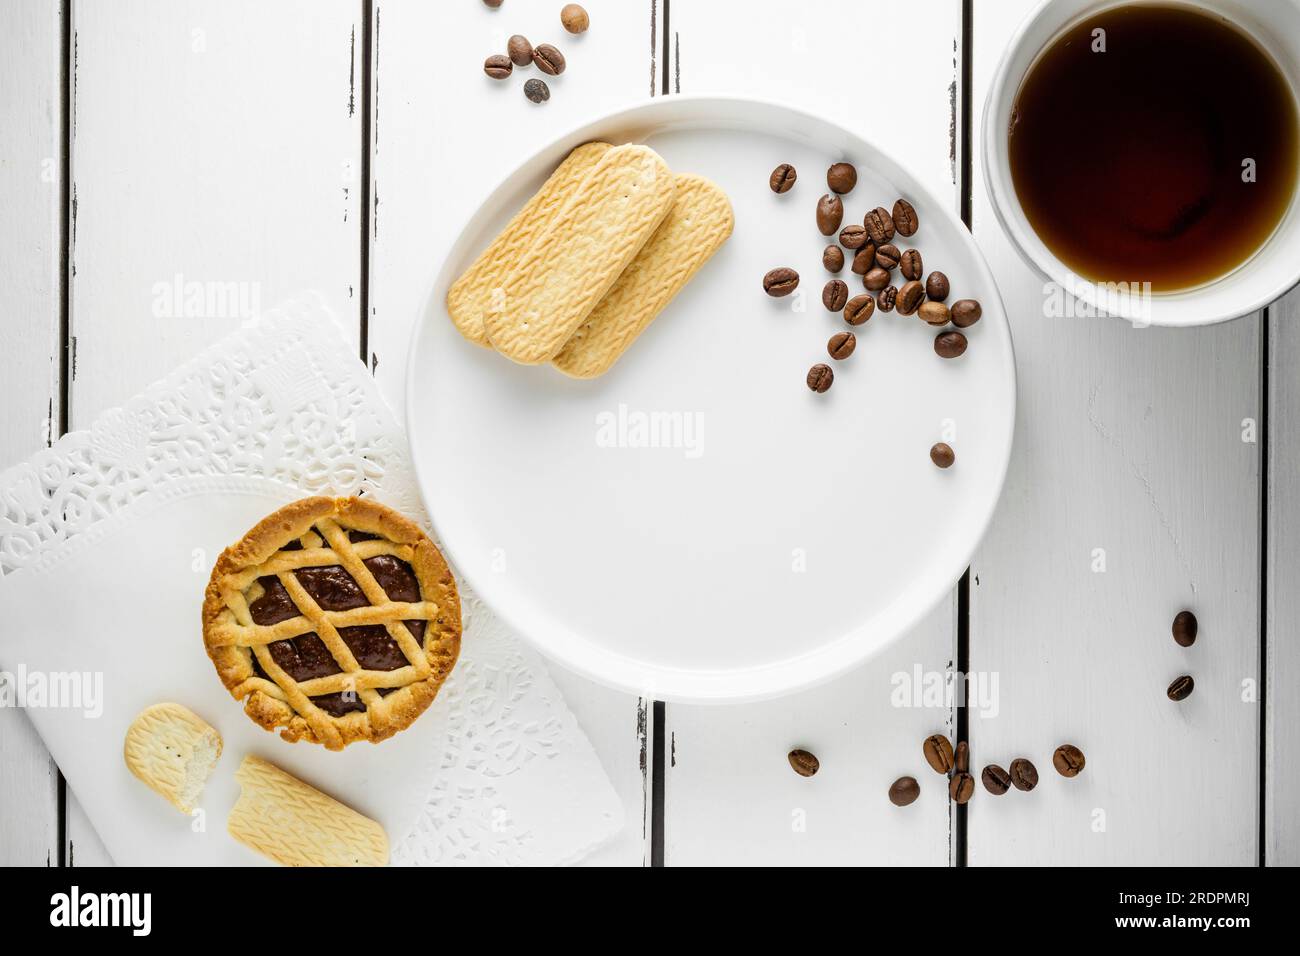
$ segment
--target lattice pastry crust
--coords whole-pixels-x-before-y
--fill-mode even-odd
[[[357,740],[381,741],[410,725],[430,705],[457,660],[461,635],[460,605],[455,581],[441,553],[418,526],[391,509],[368,499],[316,497],[299,500],[266,517],[220,556],[210,578],[203,608],[204,643],[225,686],[255,722],[292,742],[304,740],[337,750]]]

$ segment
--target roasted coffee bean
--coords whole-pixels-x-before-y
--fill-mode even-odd
[[[1169,686],[1167,690],[1167,696],[1174,701],[1181,701],[1190,696],[1194,688],[1194,679],[1189,675],[1184,675],[1175,679]]]
[[[918,798],[920,791],[919,785],[916,779],[910,776],[904,776],[897,779],[890,787],[888,793],[890,802],[899,807],[908,806]]]
[[[855,187],[857,180],[857,171],[852,164],[841,162],[829,167],[827,174],[827,184],[832,191],[838,194],[845,194],[851,191]]]
[[[876,265],[887,270],[892,270],[898,266],[901,258],[901,254],[896,246],[890,243],[886,243],[878,246],[876,257]]]
[[[769,182],[770,188],[776,193],[780,194],[788,192],[794,185],[797,179],[797,171],[792,165],[784,163],[777,166],[770,175]]]
[[[589,27],[590,22],[588,14],[583,7],[575,3],[571,3],[564,6],[561,11],[561,21],[565,30],[571,34],[580,34],[586,31]]]
[[[541,72],[552,76],[561,74],[565,71],[566,65],[565,58],[557,48],[550,44],[542,43],[533,50],[533,62]]]
[[[910,237],[916,232],[919,225],[918,218],[915,210],[909,202],[900,198],[894,203],[892,215],[895,227],[899,235]]]
[[[923,321],[932,326],[942,326],[948,323],[950,316],[949,309],[941,302],[927,300],[919,307],[918,312]]]
[[[825,283],[822,295],[823,304],[827,310],[834,312],[842,311],[846,305],[849,297],[847,284],[838,278]]]
[[[535,104],[543,103],[549,100],[550,96],[550,92],[549,88],[545,82],[537,78],[527,80],[523,88],[524,94],[528,100]]]
[[[900,271],[904,278],[910,280],[919,280],[923,273],[922,255],[915,249],[909,248],[900,255]]]
[[[894,310],[898,293],[897,286],[889,285],[877,294],[877,303],[882,312],[890,312]]]
[[[875,302],[870,295],[863,294],[856,296],[849,300],[844,309],[844,318],[849,325],[856,326],[862,325],[869,320],[875,308]]]
[[[940,442],[933,445],[930,451],[930,456],[934,464],[941,469],[946,469],[952,466],[955,461],[955,452],[948,444]]]
[[[843,205],[838,195],[826,194],[819,200],[816,210],[816,221],[819,231],[826,236],[834,235],[840,228],[843,217]]]
[[[772,297],[782,297],[788,295],[796,289],[799,283],[799,275],[795,270],[783,267],[771,270],[763,278],[763,289]]]
[[[505,79],[511,75],[513,68],[510,58],[505,55],[495,54],[486,58],[484,65],[484,73],[494,79]]]
[[[915,280],[910,280],[901,286],[898,295],[897,305],[899,313],[903,315],[912,315],[918,310],[924,298],[924,292],[920,282]]]
[[[1010,765],[1009,774],[1012,785],[1017,789],[1025,792],[1032,791],[1038,783],[1038,772],[1032,762],[1025,758],[1016,758]]]
[[[852,263],[851,271],[859,275],[864,275],[873,267],[876,250],[875,244],[868,241],[864,246],[857,250]]]
[[[809,751],[801,749],[796,749],[789,752],[788,759],[791,767],[801,776],[810,777],[817,773],[820,765],[817,757]]]
[[[974,778],[967,772],[958,772],[953,775],[950,781],[949,790],[951,799],[959,805],[967,803],[974,794]]]
[[[828,245],[823,252],[822,260],[824,268],[828,271],[834,273],[838,273],[844,268],[845,258],[843,252],[838,245]]]
[[[868,243],[868,238],[864,227],[857,224],[846,225],[840,232],[839,239],[840,244],[849,250],[858,250]]]
[[[945,274],[939,271],[935,271],[930,273],[926,280],[926,294],[929,299],[941,302],[947,298],[950,290],[949,282]]]
[[[1172,631],[1174,640],[1182,647],[1190,647],[1195,643],[1198,632],[1198,622],[1195,614],[1187,609],[1179,612],[1173,620]]]
[[[503,0],[483,0],[484,4],[488,7],[494,9],[499,8],[502,4]]]
[[[864,218],[864,224],[872,241],[879,245],[890,241],[895,233],[895,227],[890,213],[882,207],[877,207],[866,214]]]
[[[532,62],[533,48],[527,38],[521,35],[514,35],[509,38],[507,45],[508,56],[515,66],[529,66]]]
[[[873,292],[877,292],[886,287],[889,283],[889,273],[884,269],[877,266],[869,270],[864,277],[864,284],[865,288]]]
[[[1066,777],[1075,777],[1085,768],[1085,755],[1075,746],[1071,744],[1065,744],[1058,747],[1053,755],[1053,765],[1060,774]]]
[[[828,365],[820,363],[815,365],[809,370],[806,381],[809,388],[817,393],[824,393],[830,388],[833,382],[834,374],[832,370]]]
[[[954,767],[957,772],[961,773],[965,773],[969,771],[969,744],[965,741],[959,741],[955,749]]]
[[[997,795],[1005,794],[1011,786],[1011,778],[1007,771],[998,765],[992,764],[985,767],[981,774],[981,780],[985,788],[990,794]]]
[[[925,739],[923,743],[923,753],[927,763],[938,773],[946,774],[953,768],[954,758],[954,751],[948,738],[941,734],[935,734]]]
[[[856,345],[856,336],[851,332],[840,331],[834,334],[828,341],[827,350],[831,358],[837,360],[843,360],[852,355]]]
[[[934,342],[934,351],[941,357],[947,359],[953,359],[961,356],[967,349],[967,339],[961,332],[955,331],[940,332]]]
[[[953,324],[959,328],[967,328],[978,322],[982,315],[982,311],[979,301],[971,299],[962,299],[953,303],[950,309]]]

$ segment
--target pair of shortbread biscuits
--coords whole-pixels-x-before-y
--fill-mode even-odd
[[[543,186],[447,292],[447,311],[465,339],[493,349],[519,364],[550,364],[568,376],[587,379],[604,374],[731,235],[735,219],[726,193],[699,175],[673,174],[661,157],[649,147],[595,142],[578,147],[564,160]]]

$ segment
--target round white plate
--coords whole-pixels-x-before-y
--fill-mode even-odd
[[[1011,450],[1015,402],[1014,359],[1006,318],[990,272],[964,226],[886,153],[841,127],[791,108],[744,99],[674,96],[621,111],[569,133],[522,164],[478,209],[451,250],[414,334],[408,377],[407,420],[420,486],[441,541],[464,579],[515,629],[564,666],[628,691],[673,700],[739,700],[775,695],[833,677],[890,643],[953,589],[994,511]],[[445,291],[574,146],[589,140],[650,144],[674,170],[703,174],[727,191],[735,211],[735,234],[607,375],[592,381],[573,381],[547,366],[523,367],[463,340],[445,312]],[[857,333],[858,349],[846,362],[830,362],[825,342],[846,324],[821,305],[823,247],[813,216],[829,164],[840,159],[858,166],[859,184],[845,199],[847,223],[903,195],[916,206],[921,227],[912,240],[928,268],[947,272],[955,298],[978,298],[984,309],[965,356],[949,362],[933,353],[934,332],[917,318],[877,312]],[[776,266],[793,266],[803,278],[797,295],[775,300],[762,292],[762,276]],[[769,173],[780,162],[794,163],[801,178],[789,193],[777,196],[767,187]],[[805,386],[806,372],[817,361],[835,366],[831,391],[817,396]],[[942,439],[954,446],[958,463],[946,472],[931,464],[928,449]],[[846,268],[841,276],[857,295],[862,282]]]

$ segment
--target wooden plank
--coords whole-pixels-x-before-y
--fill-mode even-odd
[[[658,10],[652,1],[585,0],[592,24],[587,34],[573,38],[560,28],[558,4],[506,4],[494,11],[479,3],[431,4],[414,0],[384,0],[375,4],[372,37],[373,89],[372,219],[370,233],[369,343],[371,366],[390,403],[404,416],[406,356],[414,322],[423,312],[438,266],[466,220],[491,189],[530,152],[584,119],[649,94]],[[641,762],[647,702],[599,686],[556,668],[552,674],[597,752],[624,805],[628,825],[619,838],[589,858],[591,863],[640,865],[646,861],[648,778]],[[500,84],[483,76],[483,59],[492,52],[504,52],[507,37],[516,33],[557,45],[567,57],[567,73],[549,80],[553,97],[541,108],[527,102],[522,95],[523,76]],[[432,38],[440,37],[436,55],[430,55]]]
[[[242,322],[246,313],[309,289],[318,290],[359,338],[361,122],[357,93],[363,8],[353,0],[189,0],[129,0],[108,4],[82,1],[73,8],[72,195],[73,199],[71,325],[75,351],[70,427],[85,427],[101,411],[121,402]],[[68,815],[69,854],[76,863],[97,857],[82,815],[73,806]],[[197,315],[167,299],[179,278],[212,294]]]
[[[0,34],[0,121],[6,133],[0,140],[0,208],[5,209],[6,225],[0,240],[0,311],[8,318],[0,327],[0,350],[6,357],[2,412],[0,416],[0,469],[24,460],[58,436],[61,403],[59,357],[62,282],[63,184],[62,95],[63,7],[52,0],[19,0],[7,7],[6,26]],[[0,866],[58,863],[58,772],[26,716],[15,708],[0,709]],[[20,662],[0,661],[0,669]]]
[[[668,742],[664,856],[667,864],[946,864],[951,853],[949,807],[944,787],[922,762],[920,742],[935,731],[951,734],[953,713],[946,707],[892,707],[895,675],[942,674],[952,663],[955,644],[955,601],[948,601],[908,635],[865,666],[821,688],[764,703],[724,707],[667,705]],[[806,4],[753,0],[738,17],[735,6],[715,0],[672,0],[670,25],[670,87],[684,93],[731,93],[777,99],[827,115],[889,149],[938,195],[958,201],[955,173],[956,87],[961,11],[958,0],[925,0],[900,6],[862,4],[851,0]],[[893,63],[904,46],[914,60],[898,83],[909,85],[907,110],[886,107],[878,113],[857,72],[870,77],[873,59]],[[923,788],[921,799],[905,812],[891,806],[885,796],[891,781],[904,774],[916,775]],[[812,779],[797,777],[785,757],[793,746],[804,746],[818,754],[823,769]]]
[[[1044,318],[1045,285],[1022,262],[998,226],[985,195],[976,151],[973,230],[995,272],[1012,324],[1018,360],[1019,404],[1015,452],[999,512],[972,568],[970,668],[999,678],[999,715],[971,719],[969,737],[976,766],[1028,756],[1041,772],[1038,790],[993,798],[980,790],[969,807],[968,851],[970,864],[1253,864],[1257,859],[1260,712],[1250,693],[1258,677],[1260,446],[1243,422],[1261,417],[1259,317],[1200,330],[1136,329],[1114,319]],[[1003,46],[1035,0],[974,5],[973,103],[982,104]],[[1087,770],[1073,781],[1052,772],[1051,754],[1061,742],[1076,743],[1087,755]],[[1170,637],[1171,618],[1184,607],[1198,614],[1201,636],[1191,650],[1178,647]],[[1168,682],[1184,672],[1195,677],[1195,693],[1179,705],[1166,698]]]
[[[1300,706],[1295,690],[1300,684],[1300,597],[1296,585],[1300,578],[1300,554],[1295,543],[1300,539],[1300,384],[1294,372],[1300,362],[1300,290],[1295,290],[1269,308],[1269,355],[1267,512],[1266,693],[1264,800],[1264,860],[1267,865],[1300,866],[1300,765],[1294,757],[1300,748]]]

